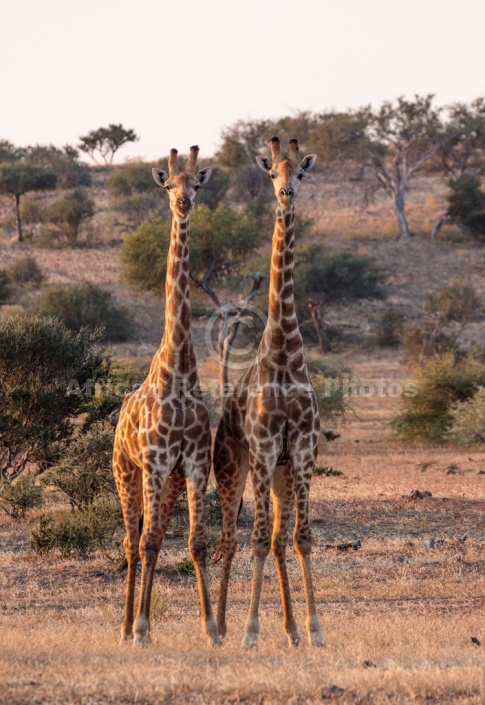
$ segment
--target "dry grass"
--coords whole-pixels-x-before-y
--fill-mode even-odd
[[[79,704],[104,703],[314,703],[327,699],[339,703],[484,703],[485,526],[485,452],[474,448],[464,455],[451,449],[398,445],[390,436],[386,423],[397,402],[392,398],[355,398],[355,413],[339,440],[322,446],[321,461],[344,472],[342,477],[316,477],[313,481],[311,511],[315,544],[314,569],[316,595],[326,637],[326,647],[289,649],[281,627],[281,606],[273,558],[267,560],[261,615],[262,629],[258,651],[245,651],[239,646],[249,601],[249,584],[252,568],[249,543],[253,507],[251,491],[247,491],[239,530],[240,546],[234,565],[229,604],[229,632],[222,649],[208,650],[200,631],[195,577],[178,575],[172,566],[187,553],[180,540],[167,540],[159,560],[151,647],[139,650],[116,645],[125,586],[105,556],[81,561],[36,556],[28,550],[28,527],[3,521],[0,527],[3,548],[0,558],[0,594],[3,613],[0,628],[1,678],[0,703],[74,703]],[[304,623],[304,600],[297,557],[291,547],[288,558],[296,616],[302,632]],[[376,364],[357,364],[354,371],[362,381],[377,378]],[[380,373],[390,380],[402,380],[399,366],[389,361]],[[212,593],[215,603],[220,566],[211,566]],[[337,545],[359,539],[363,545],[359,550],[341,551]],[[412,489],[429,490],[433,497],[411,499]],[[478,638],[482,646],[473,645],[471,637]]]
[[[326,638],[326,647],[289,649],[281,627],[281,607],[274,563],[269,556],[262,600],[260,645],[257,651],[244,651],[240,646],[248,604],[251,572],[250,539],[253,505],[251,492],[247,490],[229,601],[229,632],[222,649],[208,650],[200,632],[196,584],[193,576],[181,576],[171,567],[187,554],[181,539],[165,541],[155,583],[155,605],[151,647],[139,650],[117,645],[125,582],[116,575],[108,557],[100,555],[85,561],[36,556],[28,549],[31,526],[0,521],[0,704],[65,705],[181,703],[294,703],[334,702],[343,704],[418,703],[481,705],[485,700],[485,452],[478,447],[464,452],[448,448],[401,444],[392,437],[387,423],[399,406],[399,398],[373,396],[353,398],[350,419],[337,442],[322,444],[319,462],[344,472],[340,477],[315,477],[312,487],[311,516],[315,542],[314,569],[316,595]],[[398,365],[395,352],[375,352],[373,326],[389,303],[411,320],[418,312],[424,291],[435,290],[456,276],[466,276],[483,297],[485,260],[471,241],[458,242],[452,232],[436,243],[429,240],[430,219],[444,210],[445,189],[438,180],[417,181],[409,194],[411,229],[419,234],[408,243],[397,242],[390,204],[383,198],[362,210],[363,183],[342,190],[340,183],[316,176],[302,191],[302,205],[313,218],[315,230],[331,250],[347,249],[370,254],[388,275],[388,301],[335,306],[325,312],[327,323],[342,327],[342,338],[326,361],[331,365],[352,367],[352,378],[363,384],[383,380],[405,384],[407,372]],[[159,342],[162,325],[162,303],[150,296],[135,295],[119,283],[118,244],[107,231],[107,202],[100,202],[100,230],[106,233],[93,249],[42,251],[0,240],[2,268],[29,250],[46,274],[48,284],[88,280],[105,287],[134,312],[140,324],[136,343],[113,347],[115,357],[150,358]],[[303,632],[304,603],[298,559],[290,547],[288,560],[297,620]],[[200,373],[204,379],[216,379],[218,369],[209,358]],[[220,568],[211,565],[212,594],[215,603]],[[470,339],[483,344],[483,326],[470,326]],[[203,362],[203,323],[193,327]],[[338,544],[361,540],[360,550],[340,551]],[[431,498],[411,499],[411,490],[431,491]]]

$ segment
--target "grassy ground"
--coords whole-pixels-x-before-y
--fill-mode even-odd
[[[252,566],[249,547],[253,508],[252,495],[247,490],[229,599],[228,634],[222,649],[208,650],[200,631],[196,584],[193,576],[179,575],[173,566],[188,553],[180,539],[164,542],[155,583],[151,648],[118,647],[125,580],[116,575],[112,558],[100,554],[85,560],[35,556],[28,546],[32,525],[13,523],[0,516],[0,705],[65,705],[181,703],[269,703],[432,703],[480,705],[485,701],[485,451],[401,444],[390,435],[388,422],[399,406],[399,397],[355,396],[347,425],[334,443],[322,442],[319,462],[344,474],[314,477],[311,498],[316,596],[326,638],[326,647],[289,649],[281,625],[281,608],[274,561],[268,557],[262,601],[260,646],[256,651],[244,651],[240,646],[248,606]],[[352,377],[362,384],[380,380],[404,384],[407,377],[394,352],[385,353],[375,348],[375,324],[389,304],[411,321],[419,312],[423,295],[460,276],[471,282],[483,299],[485,260],[479,246],[450,230],[436,242],[429,240],[430,219],[445,210],[445,187],[436,180],[419,182],[410,193],[410,225],[417,235],[408,242],[396,241],[389,203],[382,198],[362,210],[365,183],[342,189],[340,183],[318,176],[302,189],[300,212],[314,221],[311,237],[322,238],[329,251],[345,249],[371,255],[387,275],[388,300],[337,305],[324,312],[328,325],[339,328],[340,337],[326,363],[352,367]],[[88,280],[109,289],[135,316],[139,327],[136,341],[113,348],[114,356],[149,360],[161,339],[163,303],[151,296],[134,294],[119,282],[118,239],[105,235],[93,249],[41,250],[0,239],[2,267],[26,253],[33,254],[46,275],[46,285]],[[292,547],[287,554],[297,620],[303,632],[305,612],[299,565]],[[200,354],[202,379],[215,379],[218,367]],[[467,329],[468,342],[485,343],[481,321]],[[109,233],[107,203],[98,203],[99,232]],[[211,566],[212,595],[216,602],[220,565]],[[194,326],[194,337],[202,352],[203,323]],[[359,549],[342,550],[342,545],[359,541]]]
[[[251,491],[247,491],[229,600],[228,635],[222,648],[208,650],[200,631],[195,577],[177,574],[172,566],[187,554],[180,540],[165,541],[154,589],[153,645],[143,650],[117,646],[125,585],[108,558],[101,555],[85,560],[35,556],[28,548],[29,527],[1,520],[0,601],[1,704],[74,703],[294,703],[332,702],[343,703],[483,703],[485,695],[485,522],[485,452],[475,449],[463,452],[425,446],[404,446],[391,438],[386,423],[399,401],[392,398],[354,398],[353,413],[339,440],[322,445],[320,462],[344,474],[313,479],[311,513],[314,536],[314,574],[317,599],[326,639],[326,647],[289,649],[281,627],[281,609],[275,566],[271,557],[267,560],[262,602],[260,647],[254,652],[239,647],[249,601],[249,584],[252,568],[249,544],[253,508]],[[401,380],[402,370],[394,361],[385,364],[363,363],[355,365],[360,379],[369,381],[382,374],[386,379]],[[304,630],[304,600],[297,557],[290,547],[288,558],[297,621]],[[215,603],[220,567],[211,566],[211,585]],[[359,549],[341,550],[342,543],[362,542]],[[429,491],[432,497],[412,498],[412,490]]]

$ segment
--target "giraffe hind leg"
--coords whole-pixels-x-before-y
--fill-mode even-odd
[[[311,533],[309,521],[308,503],[310,484],[313,466],[313,458],[306,468],[299,468],[295,473],[296,519],[294,534],[294,544],[296,552],[299,556],[302,570],[307,612],[306,627],[308,638],[310,645],[324,645],[324,637],[316,610],[311,570]]]
[[[223,638],[227,632],[226,615],[228,588],[232,561],[237,550],[237,538],[236,533],[238,516],[249,467],[246,453],[242,453],[239,446],[229,433],[223,424],[220,424],[216,436],[214,450],[214,471],[218,487],[221,506],[223,526],[221,538],[221,551],[223,560],[219,593],[217,616],[218,634]]]
[[[290,593],[290,589],[286,561],[286,550],[288,538],[288,528],[294,501],[294,477],[292,465],[288,464],[284,466],[277,466],[273,475],[271,488],[273,503],[273,523],[271,547],[275,557],[279,580],[283,608],[284,630],[290,646],[297,646],[301,640],[293,614]]]
[[[127,570],[124,617],[121,627],[121,633],[120,642],[122,643],[132,638],[133,634],[134,610],[134,600],[137,564],[139,560],[139,518],[141,510],[141,479],[138,468],[120,453],[113,465],[115,479],[122,506],[126,534],[123,542],[126,560]]]
[[[204,499],[210,467],[210,460],[206,463],[196,465],[191,463],[188,468],[186,463],[187,487],[187,492],[189,508],[190,525],[189,542],[189,552],[194,564],[197,579],[201,611],[202,628],[210,646],[220,645],[221,640],[218,634],[216,622],[213,615],[210,599],[206,566],[207,549],[204,528]]]

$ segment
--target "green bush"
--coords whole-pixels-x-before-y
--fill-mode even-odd
[[[485,443],[485,386],[480,386],[476,390],[472,397],[464,401],[455,403],[450,409],[451,424],[447,434],[447,438],[458,445],[468,446]]]
[[[453,218],[456,222],[469,231],[471,235],[477,239],[481,240],[485,238],[485,192],[481,191],[479,178],[471,174],[465,173],[449,183],[450,189],[450,193],[448,197],[448,207],[447,214]]]
[[[431,357],[415,369],[413,380],[416,385],[416,396],[402,396],[403,411],[392,422],[393,427],[403,439],[420,439],[433,442],[443,441],[453,425],[453,410],[456,404],[462,403],[472,398],[478,387],[485,386],[485,364],[472,356],[456,356],[451,352]]]
[[[36,553],[44,554],[58,550],[62,556],[79,555],[84,556],[96,550],[108,550],[112,547],[114,536],[121,523],[121,515],[119,503],[115,501],[99,500],[82,512],[71,513],[57,520],[53,516],[47,515],[42,516],[37,530],[32,531],[31,538],[31,546]]]
[[[347,252],[343,252],[331,255],[326,255],[319,246],[312,246],[299,252],[295,269],[295,287],[297,296],[321,296],[328,303],[345,300],[372,298],[384,299],[385,293],[382,287],[384,277],[372,259],[366,255],[360,255]]]
[[[84,510],[91,505],[100,497],[116,496],[116,489],[111,465],[114,436],[114,432],[112,428],[94,424],[87,432],[78,434],[68,446],[59,463],[43,477],[43,484],[54,487],[66,495],[73,507],[80,510]]]
[[[403,323],[402,316],[396,312],[394,308],[388,308],[381,316],[378,322],[376,331],[377,343],[379,347],[395,347],[401,344],[401,339]]]
[[[107,187],[110,198],[110,205],[113,210],[124,217],[128,226],[134,228],[138,227],[145,219],[152,217],[163,210],[168,218],[168,199],[161,196],[160,191],[154,182],[151,169],[152,165],[141,163],[121,167],[107,180]]]
[[[60,318],[66,327],[74,331],[79,331],[84,327],[92,332],[102,329],[104,339],[122,342],[130,339],[133,334],[133,322],[128,312],[122,307],[115,305],[112,300],[112,294],[88,282],[71,285],[58,285],[44,289],[34,306],[34,312],[42,316],[51,316]]]
[[[27,512],[31,509],[41,507],[43,502],[42,489],[33,474],[29,473],[19,477],[13,481],[7,478],[0,482],[0,508],[11,517],[17,520],[25,518]]]
[[[28,255],[25,255],[12,263],[8,268],[8,275],[13,284],[19,287],[23,287],[27,286],[38,287],[44,279],[44,275],[37,262],[34,258]]]
[[[76,334],[67,329],[65,325],[57,319],[28,315],[0,322],[0,476],[12,478],[20,474],[30,462],[40,471],[45,470],[58,460],[74,429],[71,419],[89,409],[91,400],[82,392],[102,374],[102,353],[93,351],[93,345],[97,338],[85,329]],[[75,395],[67,393],[74,381],[78,391]]]
[[[205,205],[198,205],[192,213],[190,227],[190,273],[200,284],[203,276],[211,270],[211,286],[227,282],[229,277],[234,274],[259,243],[259,232],[245,216],[220,203],[213,212]],[[145,222],[135,231],[126,236],[120,255],[124,280],[133,288],[142,291],[156,291],[163,296],[166,273],[167,256],[170,242],[171,221],[156,218]]]
[[[94,202],[88,197],[84,191],[78,189],[58,200],[50,207],[46,216],[48,221],[58,226],[62,235],[66,238],[70,246],[75,246],[78,241],[79,232],[82,225],[92,218],[94,214]]]

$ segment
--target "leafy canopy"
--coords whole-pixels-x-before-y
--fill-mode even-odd
[[[195,208],[191,216],[190,227],[190,274],[196,280],[210,272],[212,281],[227,282],[231,275],[236,274],[247,256],[256,248],[259,242],[259,233],[246,217],[223,204],[219,204],[216,209],[211,211],[207,205],[201,205]],[[126,237],[120,254],[125,281],[135,289],[143,291],[153,290],[163,294],[166,275],[167,254],[170,242],[171,223],[167,220],[156,218],[145,222],[136,230]]]

